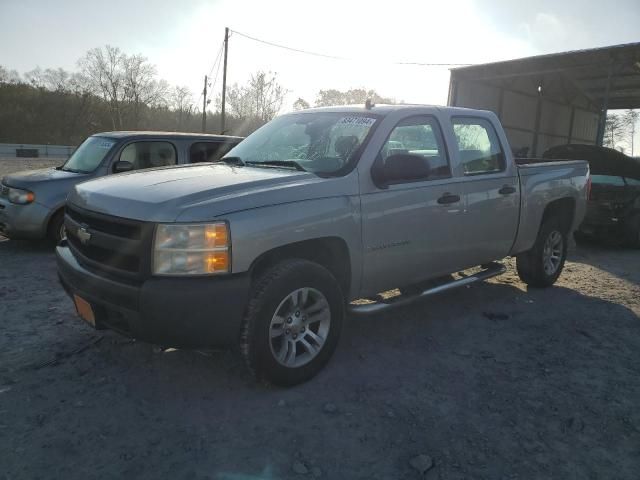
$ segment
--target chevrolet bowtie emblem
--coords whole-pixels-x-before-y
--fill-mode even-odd
[[[82,244],[88,244],[90,240],[92,235],[91,234],[87,229],[86,227],[82,226],[83,227],[79,227],[77,231],[77,235],[79,239]]]

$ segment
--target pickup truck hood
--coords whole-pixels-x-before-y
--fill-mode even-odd
[[[32,190],[36,188],[38,184],[46,182],[48,183],[68,180],[75,181],[88,175],[60,170],[53,168],[45,168],[43,169],[31,170],[18,172],[7,175],[3,178],[3,183],[8,186]]]
[[[326,185],[337,179],[323,179],[311,173],[275,168],[231,166],[223,163],[201,165],[189,165],[156,169],[104,177],[77,185],[69,195],[68,202],[88,210],[126,218],[157,222],[188,221],[203,221],[232,212],[263,206],[328,196],[329,190]]]

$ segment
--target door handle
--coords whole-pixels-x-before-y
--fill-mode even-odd
[[[516,192],[516,188],[512,186],[508,185],[505,185],[497,192],[503,195],[505,195],[512,194]]]
[[[460,201],[460,197],[461,196],[448,193],[444,193],[437,201],[439,204],[450,204],[455,203]]]

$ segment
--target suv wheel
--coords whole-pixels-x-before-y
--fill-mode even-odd
[[[286,386],[301,383],[315,376],[329,360],[337,345],[344,315],[344,299],[337,281],[330,272],[320,265],[304,260],[293,259],[277,264],[264,273],[254,284],[242,326],[240,343],[241,351],[249,368],[257,377],[278,385]]]
[[[64,224],[64,211],[62,210],[53,215],[49,223],[48,232],[48,236],[51,241],[56,245],[58,245],[62,239],[66,238],[66,230]]]
[[[567,253],[567,237],[565,229],[557,217],[550,217],[543,221],[533,248],[527,252],[520,254],[516,257],[517,272],[521,280],[530,286],[542,288],[553,285],[561,273],[563,269]]]

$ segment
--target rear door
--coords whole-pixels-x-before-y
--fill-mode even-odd
[[[489,117],[475,116],[460,116],[452,115],[450,121],[453,137],[453,154],[456,155],[462,181],[466,212],[463,218],[463,235],[457,240],[465,245],[461,255],[465,266],[469,267],[500,259],[509,254],[517,232],[520,208],[520,186],[516,167],[505,152],[506,138],[501,139],[497,130]]]

